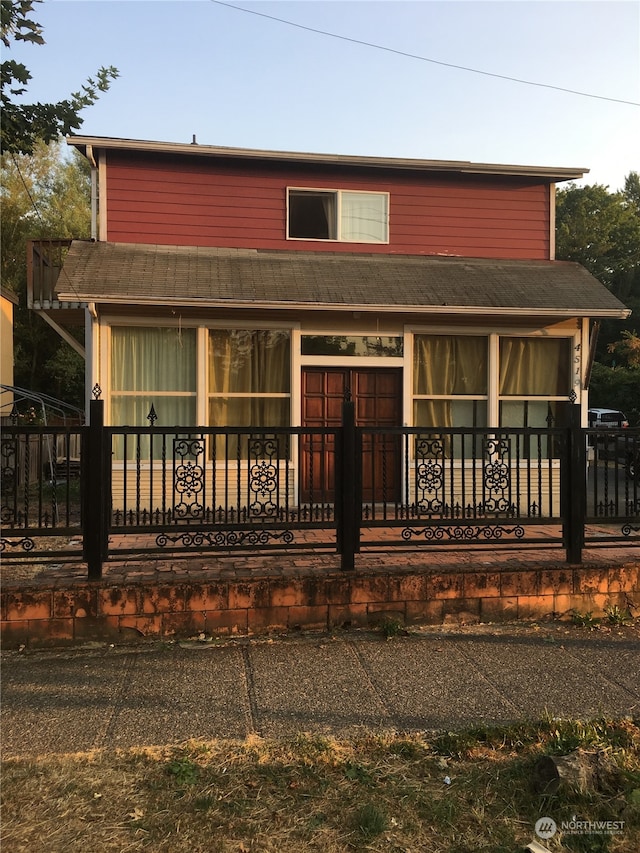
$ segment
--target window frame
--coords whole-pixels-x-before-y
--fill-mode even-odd
[[[195,392],[181,392],[178,396],[195,397],[195,422],[192,426],[209,425],[209,380],[208,359],[209,331],[214,330],[227,330],[231,328],[240,328],[240,325],[231,321],[215,320],[206,321],[195,319],[172,320],[166,317],[142,318],[123,317],[112,315],[104,315],[100,322],[98,370],[95,382],[106,391],[104,395],[105,405],[105,423],[111,426],[119,426],[112,423],[112,398],[114,394],[112,386],[112,345],[111,340],[113,328],[126,327],[158,327],[174,329],[194,329],[196,338],[195,349],[196,373],[196,385]],[[292,425],[296,425],[294,403],[297,398],[295,385],[296,367],[296,333],[299,329],[299,323],[295,321],[284,322],[270,321],[253,322],[249,321],[241,323],[243,330],[281,330],[289,333],[290,357],[290,393],[274,393],[274,397],[288,397],[290,404],[290,420]],[[174,392],[158,392],[158,396],[170,396]],[[249,395],[239,393],[232,396],[244,397]],[[132,397],[138,392],[128,392]],[[147,426],[146,422],[138,426]],[[163,426],[160,420],[157,425]]]
[[[449,325],[440,327],[411,325],[405,327],[405,363],[407,376],[405,380],[405,422],[415,425],[414,416],[414,403],[421,399],[443,400],[482,400],[480,395],[415,395],[413,385],[415,362],[415,337],[421,335],[452,335],[487,338],[488,346],[486,411],[487,427],[500,429],[501,402],[524,402],[529,401],[568,402],[573,390],[577,402],[583,405],[582,376],[584,365],[581,330],[560,327],[556,328],[498,327],[474,327],[464,328]],[[569,360],[569,385],[566,395],[500,395],[500,357],[499,352],[500,338],[517,337],[534,339],[543,338],[560,338],[568,340]]]
[[[388,245],[390,241],[390,193],[386,191],[378,191],[355,189],[341,189],[335,188],[287,186],[286,191],[286,239],[291,241],[356,244],[377,245]],[[290,235],[290,222],[291,210],[290,199],[291,193],[307,194],[312,195],[320,194],[333,195],[336,200],[336,237],[323,238],[319,237],[298,237]],[[342,223],[342,197],[349,194],[366,195],[376,196],[385,199],[385,215],[384,219],[385,233],[385,240],[372,239],[368,240],[351,240],[341,237]]]

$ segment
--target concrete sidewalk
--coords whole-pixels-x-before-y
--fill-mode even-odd
[[[344,735],[363,727],[390,730],[437,730],[484,722],[503,722],[549,715],[586,718],[601,715],[640,717],[640,631],[637,626],[594,631],[563,623],[540,625],[476,625],[465,628],[424,628],[386,641],[380,633],[354,632],[218,642],[189,641],[134,647],[100,647],[51,652],[4,652],[2,660],[2,746],[4,758],[101,748],[180,743],[190,738],[242,738],[253,732],[266,736],[289,736],[301,731]]]

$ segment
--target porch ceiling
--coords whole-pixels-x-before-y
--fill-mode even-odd
[[[65,262],[65,274],[59,278],[57,298],[61,301],[104,303],[198,305],[234,307],[294,308],[298,307],[361,311],[386,309],[432,313],[516,314],[529,313],[553,316],[600,317],[625,317],[631,312],[582,266],[571,262],[502,260],[448,257],[291,252],[133,244],[73,242]]]

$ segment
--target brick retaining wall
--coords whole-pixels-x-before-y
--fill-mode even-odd
[[[3,648],[62,646],[92,641],[124,642],[136,639],[181,638],[203,634],[207,636],[250,635],[296,630],[323,631],[338,627],[370,627],[389,616],[406,625],[486,622],[559,618],[569,618],[573,611],[602,615],[606,607],[616,605],[640,614],[640,564],[635,562],[617,566],[597,567],[536,568],[523,570],[473,570],[438,572],[406,570],[316,574],[309,576],[288,577],[263,575],[247,578],[188,580],[166,583],[153,578],[120,583],[77,581],[67,585],[4,587],[1,594],[1,627]]]

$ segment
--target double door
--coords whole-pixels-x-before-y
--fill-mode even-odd
[[[307,427],[338,427],[342,425],[342,405],[348,390],[354,403],[356,427],[394,427],[402,424],[402,371],[398,368],[321,368],[309,367],[302,370],[302,426]],[[399,437],[381,434],[363,435],[362,458],[363,501],[396,500],[399,494],[400,476]],[[302,479],[302,501],[335,501],[335,448],[333,438],[328,436],[322,443],[315,437],[303,440]]]

